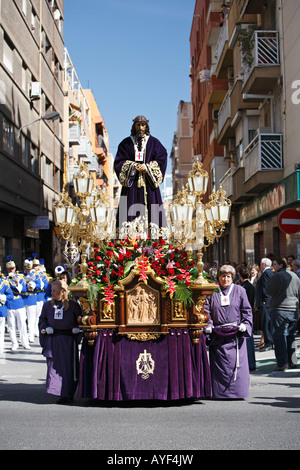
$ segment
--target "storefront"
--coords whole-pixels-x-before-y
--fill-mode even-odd
[[[245,261],[249,266],[254,263],[259,263],[261,258],[269,255],[276,256],[285,256],[293,255],[300,258],[300,232],[290,235],[281,230],[279,226],[279,218],[282,211],[288,208],[293,208],[300,211],[300,171],[297,170],[287,177],[277,183],[270,189],[241,207],[239,213],[238,226],[240,230],[242,257],[241,261]]]

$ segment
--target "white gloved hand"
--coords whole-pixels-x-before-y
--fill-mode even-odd
[[[245,332],[246,331],[246,327],[245,324],[241,323],[239,326],[239,331],[241,332]]]
[[[4,294],[0,294],[0,303],[2,303],[4,305],[6,302],[6,295]]]
[[[204,328],[204,332],[207,334],[211,334],[212,332],[213,327],[211,326],[206,327]]]
[[[49,334],[49,335],[54,333],[54,331],[52,327],[47,327],[46,329],[46,333]]]
[[[81,332],[80,328],[75,327],[72,329],[72,333],[74,334],[77,334]]]
[[[35,287],[36,287],[36,283],[33,281],[29,281],[28,286],[28,290],[33,291],[34,291]]]

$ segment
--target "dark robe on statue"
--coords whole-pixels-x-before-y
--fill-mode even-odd
[[[154,223],[160,227],[164,227],[167,225],[165,216],[162,205],[162,200],[159,187],[163,181],[167,165],[167,152],[158,139],[150,135],[146,145],[144,159],[139,163],[145,163],[147,170],[145,176],[145,187],[138,187],[139,173],[134,170],[135,162],[135,149],[132,137],[125,138],[119,145],[114,164],[114,168],[122,188],[117,217],[117,228],[122,226],[122,222],[130,222],[140,216],[146,216],[145,209],[145,188],[146,190],[146,206],[148,214],[147,221]]]
[[[252,330],[252,309],[249,303],[245,289],[238,285],[233,284],[232,290],[230,296],[230,305],[222,306],[220,293],[216,292],[212,295],[207,297],[204,306],[204,311],[209,314],[209,318],[208,326],[213,326],[212,333],[208,336],[209,354],[213,397],[218,398],[234,398],[239,399],[248,397],[250,380],[246,339],[251,336]],[[246,327],[246,332],[239,332],[239,325],[243,323]],[[221,288],[224,295],[227,295],[231,286],[225,289]]]
[[[72,398],[76,390],[78,382],[79,357],[78,346],[82,337],[81,333],[75,335],[71,330],[78,327],[77,317],[82,313],[80,307],[75,301],[69,301],[69,309],[63,310],[62,314],[57,314],[56,305],[60,310],[62,303],[58,301],[54,302],[49,299],[43,306],[39,321],[40,341],[42,348],[42,354],[47,358],[47,367],[46,392],[57,396]],[[54,334],[48,334],[44,332],[47,327],[53,327]]]

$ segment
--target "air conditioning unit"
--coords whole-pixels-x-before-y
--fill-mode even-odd
[[[41,86],[40,82],[31,82],[30,93],[30,99],[32,100],[36,100],[41,99]]]

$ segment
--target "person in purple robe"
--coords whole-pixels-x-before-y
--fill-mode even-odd
[[[163,208],[161,195],[159,187],[163,182],[167,164],[167,152],[158,139],[150,135],[149,121],[143,116],[140,115],[133,119],[133,123],[130,136],[126,138],[119,144],[114,163],[114,169],[122,188],[116,220],[116,226],[118,233],[122,225],[140,218],[144,223],[145,231],[149,233],[149,227],[154,224],[159,228],[168,226]]]
[[[68,287],[65,281],[58,280],[52,281],[51,290],[52,298],[44,303],[39,321],[40,343],[42,347],[42,354],[46,357],[47,363],[46,393],[58,396],[57,403],[69,403],[73,401],[73,397],[77,387],[78,382],[79,358],[78,347],[82,338],[81,331],[78,327],[78,318],[81,314],[81,310],[79,304],[74,301],[68,299]]]
[[[209,316],[208,324],[205,330],[209,347],[209,356],[211,372],[212,388],[212,393],[214,398],[223,399],[240,399],[247,398],[249,394],[249,384],[250,380],[246,338],[251,337],[252,329],[252,309],[245,290],[242,286],[233,283],[236,273],[234,268],[229,265],[225,265],[220,268],[218,277],[219,281],[219,287],[218,291],[207,297],[204,306],[204,310]]]

